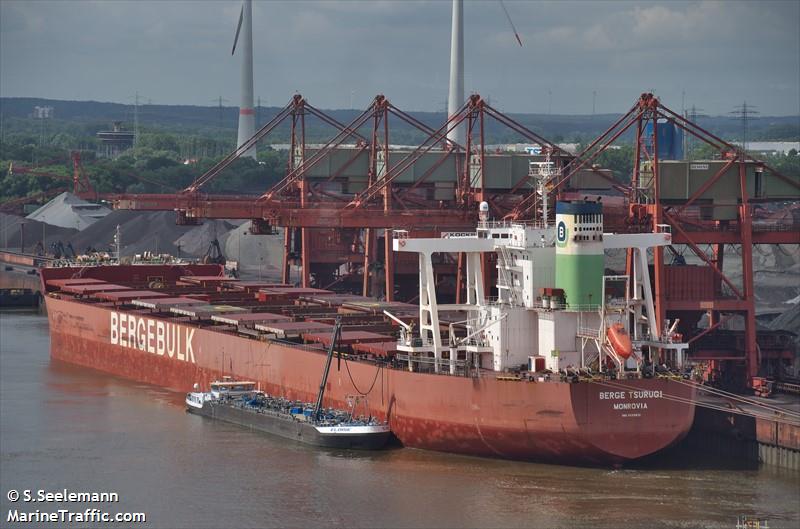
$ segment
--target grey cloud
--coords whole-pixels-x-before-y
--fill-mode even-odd
[[[670,106],[679,107],[683,90],[688,104],[696,104],[709,113],[725,113],[745,99],[765,114],[800,114],[800,8],[798,2],[626,2],[506,2],[525,45],[519,48],[496,2],[465,2],[467,88],[487,96],[508,112],[546,112],[550,89],[554,113],[590,113],[592,90],[597,91],[598,112],[618,112],[627,109],[640,91],[654,89]],[[0,1],[0,91],[1,95],[127,101],[137,91],[160,103],[210,104],[218,94],[237,103],[239,58],[229,55],[240,3],[236,1]],[[277,2],[254,2],[255,92],[272,105],[283,105],[297,90],[320,108],[347,108],[353,91],[357,107],[364,107],[376,93],[384,93],[399,107],[411,110],[441,110],[446,97],[449,45],[450,1],[389,2]]]

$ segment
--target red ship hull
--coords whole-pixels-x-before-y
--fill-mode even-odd
[[[339,366],[334,361],[328,381],[326,405],[345,407],[347,395],[368,393],[371,414],[388,419],[393,432],[405,446],[471,455],[574,464],[619,464],[654,453],[679,441],[688,431],[694,418],[694,406],[675,401],[671,397],[694,401],[694,390],[680,382],[656,379],[574,383],[503,380],[490,376],[477,378],[437,375],[379,367],[373,363],[343,360]],[[184,392],[199,382],[203,388],[224,374],[260,382],[263,391],[306,401],[315,399],[325,359],[324,352],[300,345],[258,340],[161,319],[140,311],[135,325],[139,327],[138,343],[123,343],[116,308],[47,296],[47,306],[51,336],[51,357],[134,380]]]

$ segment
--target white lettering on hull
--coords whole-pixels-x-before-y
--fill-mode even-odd
[[[163,356],[165,352],[165,327],[163,322],[159,321],[156,324],[156,352],[159,356]]]
[[[196,363],[194,353],[193,340],[196,329],[143,317],[139,317],[129,314],[110,311],[110,330],[109,337],[111,345],[119,345],[151,354],[162,356],[166,353],[169,358],[175,358],[180,361]]]
[[[644,409],[648,409],[647,402],[634,402],[632,403],[617,403],[613,405],[613,409],[618,410],[627,410]]]
[[[119,314],[119,344],[126,347],[128,346],[127,339],[127,314]]]
[[[621,400],[626,398],[631,399],[648,399],[663,398],[663,392],[660,390],[639,390],[637,391],[630,390],[626,391],[621,391],[599,392],[599,400]]]
[[[616,411],[648,410],[648,403],[644,400],[651,399],[663,399],[663,392],[660,390],[621,390],[619,391],[609,391],[599,392],[598,396],[599,400],[610,400],[614,401],[633,400],[637,400],[637,402],[612,402],[612,409]],[[638,417],[642,416],[638,413],[624,413],[620,415],[625,418]]]

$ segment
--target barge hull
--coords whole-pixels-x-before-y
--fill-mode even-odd
[[[284,419],[267,413],[260,413],[224,405],[215,405],[207,403],[201,408],[188,407],[187,411],[194,414],[233,424],[253,430],[324,448],[339,449],[374,450],[382,448],[388,440],[389,432],[384,435],[361,436],[357,435],[327,435],[319,432],[310,424],[290,419]]]

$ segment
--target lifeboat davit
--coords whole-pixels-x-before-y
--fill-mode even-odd
[[[623,359],[627,359],[632,355],[633,349],[631,340],[629,335],[625,329],[623,323],[615,323],[607,328],[607,337],[616,354]]]

